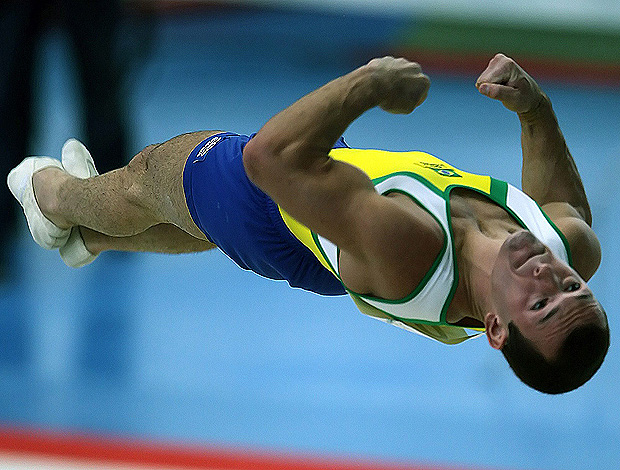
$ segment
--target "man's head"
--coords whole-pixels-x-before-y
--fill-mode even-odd
[[[502,351],[512,369],[521,380],[531,387],[546,393],[562,393],[575,389],[587,381],[601,365],[609,345],[609,332],[606,315],[583,279],[569,266],[554,256],[550,250],[529,232],[523,231],[514,234],[506,240],[502,246],[492,271],[491,288],[491,310],[485,317],[486,333],[491,346]]]

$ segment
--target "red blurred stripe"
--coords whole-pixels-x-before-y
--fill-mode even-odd
[[[620,84],[620,64],[614,63],[593,62],[534,57],[520,56],[513,58],[531,75],[537,79],[549,79],[572,83],[589,85],[593,84],[616,87]],[[465,53],[446,51],[431,51],[423,49],[406,48],[393,50],[393,55],[403,57],[420,63],[423,70],[472,75],[479,75],[486,67],[493,54],[481,53]]]
[[[10,427],[0,427],[0,452],[7,452],[46,457],[60,457],[69,459],[94,461],[98,463],[114,463],[195,469],[240,470],[425,470],[441,470],[437,467],[428,467],[382,463],[358,460],[350,460],[323,458],[314,456],[292,455],[242,450],[183,445],[126,438],[117,438],[34,429],[21,429]]]

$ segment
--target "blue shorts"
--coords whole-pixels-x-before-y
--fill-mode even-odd
[[[230,133],[220,133],[204,140],[192,150],[185,165],[183,179],[186,202],[193,220],[207,238],[219,248],[240,267],[268,278],[287,281],[290,285],[324,295],[341,295],[347,293],[340,281],[319,262],[311,251],[293,236],[281,217],[278,207],[272,199],[249,180],[243,167],[242,153],[245,146],[252,137]],[[337,142],[336,147],[347,147],[342,138]]]

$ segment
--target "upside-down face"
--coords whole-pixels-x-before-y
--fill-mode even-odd
[[[492,346],[500,350],[507,339],[508,325],[512,320],[524,336],[534,343],[542,355],[549,360],[553,360],[566,337],[577,327],[589,324],[598,324],[604,328],[608,323],[605,314],[586,283],[575,270],[559,259],[541,242],[530,232],[524,230],[511,235],[502,246],[493,268],[491,282],[493,311],[487,317],[487,333]]]

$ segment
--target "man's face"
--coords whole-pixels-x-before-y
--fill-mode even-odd
[[[592,323],[606,325],[605,315],[584,280],[569,266],[554,256],[550,250],[528,231],[520,231],[510,236],[502,246],[492,272],[492,299],[496,314],[503,327],[507,328],[510,320],[518,327],[523,335],[535,344],[540,352],[550,361],[554,358],[565,338],[575,327]]]

